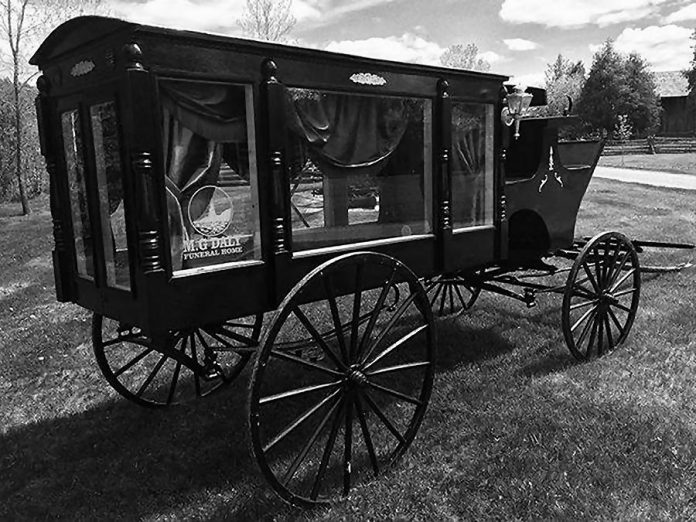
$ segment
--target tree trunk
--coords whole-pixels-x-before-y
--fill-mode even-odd
[[[19,195],[22,207],[22,215],[29,215],[31,211],[24,184],[24,180],[22,174],[22,117],[20,99],[20,91],[19,68],[18,57],[15,53],[14,60],[14,64],[13,84],[15,120],[14,122],[15,142],[15,160],[16,176],[18,184]]]

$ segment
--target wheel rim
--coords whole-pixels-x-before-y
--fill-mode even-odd
[[[435,278],[428,283],[426,291],[434,314],[440,317],[457,313],[461,313],[471,308],[477,300],[481,290],[459,275],[454,274],[452,275],[442,275]]]
[[[187,402],[197,397],[206,397],[234,379],[243,369],[250,357],[252,349],[257,343],[262,316],[170,332],[160,341],[162,348],[158,349],[156,344],[138,328],[126,326],[96,313],[93,317],[92,333],[93,347],[98,365],[106,379],[117,392],[129,400],[145,407],[159,408]],[[193,370],[196,364],[205,367],[207,371],[205,375]],[[178,359],[171,355],[172,350],[178,354]]]
[[[393,464],[406,450],[414,438],[423,417],[432,388],[434,357],[434,328],[427,296],[415,276],[397,260],[378,254],[349,254],[319,267],[299,283],[282,303],[264,339],[252,376],[249,410],[252,449],[263,473],[278,495],[293,504],[307,506],[325,502],[334,496],[347,495],[355,483],[376,475]],[[329,340],[322,337],[315,323],[319,319],[326,319],[335,325],[345,323],[344,317],[352,317],[350,330]],[[298,353],[277,348],[291,335],[306,336],[308,332],[314,339],[316,346]],[[403,297],[396,308],[384,303],[390,286],[399,284]],[[335,292],[335,280],[354,280],[354,293]],[[383,274],[381,287],[366,289],[367,273]],[[373,311],[366,322],[358,319],[369,309]],[[314,297],[312,305],[303,304],[310,295]],[[315,300],[319,289],[325,292],[320,300]]]
[[[562,325],[566,343],[575,357],[582,360],[603,355],[624,343],[631,329],[638,307],[641,283],[638,256],[631,242],[622,234],[615,232],[608,232],[599,235],[588,242],[576,259],[570,272],[564,295],[562,310]]]

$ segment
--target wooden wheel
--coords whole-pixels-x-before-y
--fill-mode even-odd
[[[347,495],[355,483],[380,473],[402,456],[413,440],[421,423],[431,393],[434,368],[434,324],[426,293],[414,274],[396,259],[376,253],[354,253],[342,256],[321,265],[299,282],[282,302],[265,336],[252,374],[249,407],[252,448],[261,470],[275,491],[288,502],[305,507],[324,502],[338,495]],[[285,348],[294,338],[305,339],[309,336],[314,343],[299,353]],[[397,307],[389,304],[387,297],[398,284],[400,297]],[[338,335],[327,337],[320,333],[329,324]]]
[[[452,314],[456,312],[460,313],[469,309],[474,305],[480,293],[481,289],[473,284],[462,276],[455,274],[443,274],[431,280],[427,285],[426,290],[434,313],[441,317]]]
[[[93,348],[99,368],[112,387],[124,397],[142,406],[156,408],[184,402],[196,397],[205,397],[231,381],[242,371],[258,341],[262,320],[261,314],[248,320],[237,320],[206,326],[170,332],[155,342],[138,328],[128,326],[94,313],[92,327]]]
[[[635,249],[626,236],[617,232],[605,232],[594,237],[585,246],[575,260],[568,277],[562,307],[562,326],[565,340],[571,352],[576,358],[583,360],[601,355],[622,344],[628,335],[633,323],[638,307],[641,283],[638,257]]]

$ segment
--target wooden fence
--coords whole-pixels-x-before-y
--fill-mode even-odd
[[[608,140],[605,145],[603,155],[608,156],[624,154],[656,154],[679,153],[692,153],[696,152],[696,137],[655,137],[651,138],[630,140],[623,143],[616,141]]]

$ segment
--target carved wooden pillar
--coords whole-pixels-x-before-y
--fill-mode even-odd
[[[57,150],[56,135],[60,130],[54,109],[49,96],[50,88],[50,81],[43,75],[37,79],[37,86],[39,93],[35,101],[38,120],[40,148],[41,152],[44,157],[50,185],[50,207],[52,218],[54,245],[54,250],[52,254],[57,301],[70,301],[72,294],[71,286],[72,282],[70,271],[70,256],[67,219],[69,214],[62,202],[67,200],[59,181],[57,172],[59,155]]]
[[[510,129],[501,123],[500,118],[496,115],[500,115],[506,103],[507,89],[502,85],[499,94],[499,99],[496,109],[495,125],[498,130],[496,139],[500,149],[500,155],[497,162],[496,168],[497,190],[497,214],[496,218],[499,237],[497,243],[497,251],[496,256],[500,259],[507,259],[508,255],[508,225],[507,204],[505,189],[507,151],[510,143]]]
[[[142,273],[147,275],[163,271],[163,244],[161,236],[162,225],[161,216],[163,205],[154,166],[153,150],[156,145],[155,140],[154,127],[156,120],[150,75],[142,63],[143,53],[137,43],[129,43],[122,48],[126,70],[128,97],[127,117],[125,121],[129,143],[130,163],[134,179],[137,226],[137,255]]]
[[[273,196],[271,213],[272,225],[272,240],[273,262],[275,274],[275,299],[279,302],[286,294],[289,289],[287,275],[290,269],[291,252],[291,225],[289,211],[290,193],[288,175],[285,165],[286,160],[284,156],[286,135],[286,123],[284,113],[284,104],[285,88],[279,81],[277,77],[277,64],[270,58],[264,61],[261,68],[261,72],[263,80],[261,85],[264,127],[264,132],[267,144],[263,150],[267,158],[267,170],[273,190]]]
[[[442,78],[438,83],[437,112],[439,125],[437,134],[438,138],[437,143],[437,178],[439,199],[438,218],[442,257],[439,265],[444,269],[448,261],[452,235],[451,200],[452,196],[451,189],[451,166],[450,162],[451,146],[451,100],[449,90],[449,82]]]

